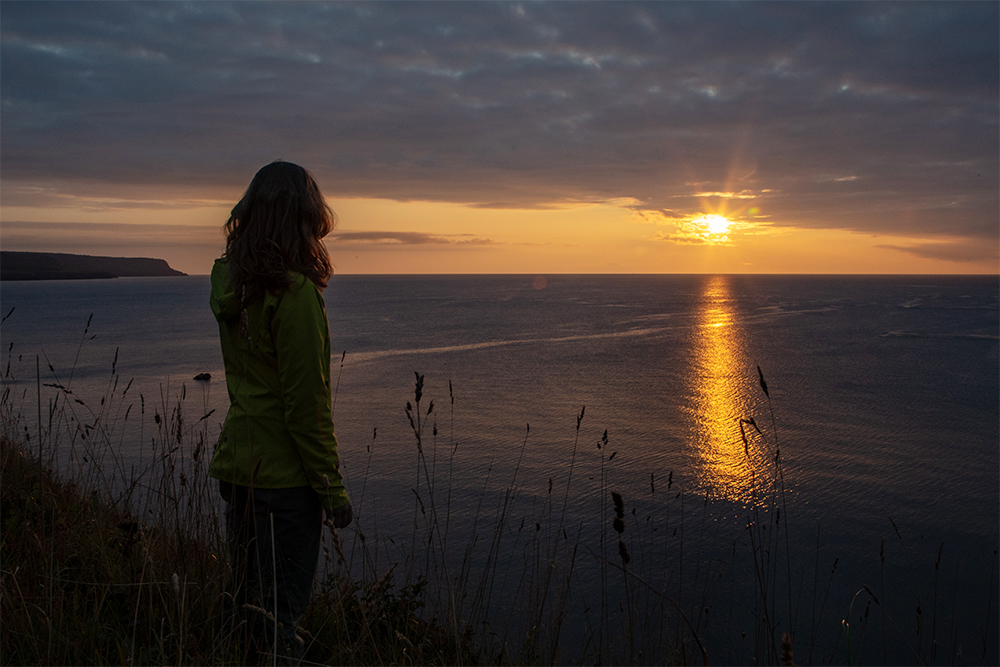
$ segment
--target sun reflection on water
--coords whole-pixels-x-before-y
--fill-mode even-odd
[[[692,412],[697,474],[702,485],[715,496],[743,502],[751,500],[753,472],[761,473],[761,463],[752,448],[748,453],[740,434],[739,419],[750,416],[753,406],[753,379],[748,372],[754,368],[747,356],[744,345],[745,334],[739,322],[730,289],[729,277],[715,276],[707,281],[701,297],[693,339],[693,397]]]

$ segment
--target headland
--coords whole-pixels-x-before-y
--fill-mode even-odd
[[[93,256],[59,253],[2,251],[0,255],[0,280],[40,280],[103,279],[122,277],[174,276],[185,276],[185,273],[172,269],[165,260],[150,258]]]

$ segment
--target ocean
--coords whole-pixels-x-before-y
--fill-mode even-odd
[[[776,626],[794,629],[799,662],[836,663],[845,661],[845,619],[855,627],[853,650],[868,661],[909,664],[933,654],[938,661],[998,663],[997,559],[1000,531],[1000,308],[997,277],[905,276],[512,275],[508,276],[334,276],[325,295],[334,354],[335,421],[344,472],[363,529],[383,536],[385,563],[414,551],[416,516],[427,517],[432,482],[438,505],[447,507],[451,543],[466,543],[501,512],[511,542],[502,547],[505,560],[524,562],[548,548],[569,578],[559,660],[578,658],[588,637],[615,634],[595,610],[634,605],[639,590],[683,606],[716,663],[746,663],[754,651],[756,563],[779,564],[793,594],[781,593]],[[80,281],[4,282],[0,294],[6,382],[27,415],[35,414],[36,357],[42,383],[72,387],[75,396],[101,396],[114,370],[146,397],[167,403],[184,388],[189,414],[212,411],[210,430],[217,433],[228,404],[215,323],[208,308],[208,276]],[[623,584],[610,492],[623,496],[625,533],[636,577]],[[416,440],[405,411],[418,376],[423,376],[421,445],[429,469],[419,469]],[[500,604],[536,608],[517,594],[518,587],[495,584]],[[789,541],[754,541],[769,526],[783,524]],[[525,618],[507,612],[507,626],[524,633]],[[778,482],[786,491],[778,504],[767,500]],[[773,462],[780,452],[781,480]],[[207,371],[211,382],[192,380]]]

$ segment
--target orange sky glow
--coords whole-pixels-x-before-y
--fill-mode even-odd
[[[962,241],[771,225],[764,216],[733,215],[726,233],[712,233],[700,212],[682,220],[650,217],[613,203],[581,204],[549,209],[486,209],[442,202],[402,202],[374,199],[338,199],[328,201],[339,216],[339,226],[326,241],[337,271],[344,274],[481,273],[883,273],[992,273],[997,271],[997,260],[959,261],[917,256],[902,249],[931,244],[945,245]],[[167,260],[172,267],[190,274],[206,274],[224,247],[222,228],[231,206],[227,203],[180,204],[177,208],[133,207],[124,201],[112,209],[91,204],[80,207],[0,207],[0,224],[4,249],[126,256],[156,256]],[[45,225],[66,219],[75,220],[46,230]],[[372,235],[385,229],[394,230],[380,238]]]
[[[8,3],[0,32],[3,122],[0,126],[0,246],[4,250],[157,257],[190,274],[206,274],[223,249],[222,225],[256,170],[276,158],[296,162],[312,172],[341,222],[327,242],[338,273],[347,274],[428,273],[805,273],[994,274],[1000,272],[1000,119],[1000,11],[995,3],[929,3],[480,2],[476,3],[176,3],[167,12],[150,3]]]

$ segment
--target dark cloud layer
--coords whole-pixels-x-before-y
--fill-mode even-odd
[[[25,203],[34,196],[20,186],[42,182],[64,194],[105,193],[123,186],[170,185],[238,191],[261,164],[279,156],[311,167],[329,195],[458,202],[489,207],[556,206],[572,202],[622,200],[643,211],[691,212],[701,207],[697,192],[744,192],[758,197],[730,203],[757,207],[770,223],[919,235],[935,234],[996,239],[998,211],[998,69],[998,3],[686,2],[431,3],[159,3],[5,2],[0,47],[0,143],[5,204]]]

